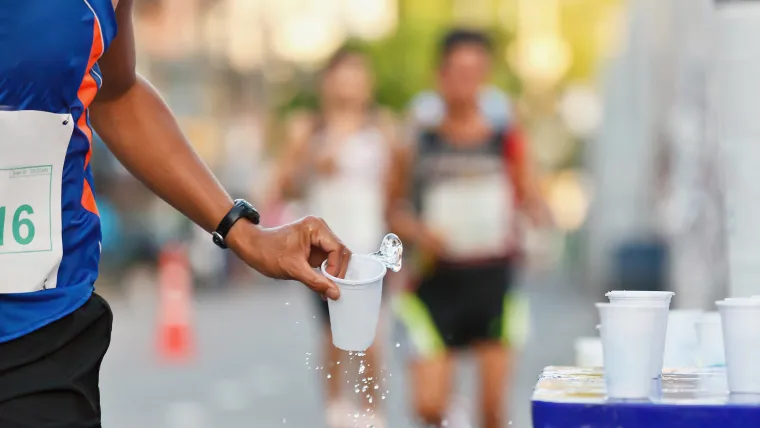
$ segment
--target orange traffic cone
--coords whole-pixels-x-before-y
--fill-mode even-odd
[[[192,296],[192,276],[187,255],[185,249],[178,245],[167,245],[162,251],[159,261],[159,284],[160,290],[159,299],[158,352],[161,359],[171,362],[183,362],[191,359],[194,354],[194,343],[191,322]]]

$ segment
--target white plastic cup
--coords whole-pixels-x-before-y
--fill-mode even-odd
[[[660,304],[650,304],[596,303],[600,315],[604,365],[604,375],[608,398],[617,399],[641,399],[650,397],[656,377],[652,372],[651,358],[655,349],[663,349],[664,335],[658,333],[664,329],[663,320],[667,321],[667,308]]]
[[[615,290],[605,293],[611,304],[630,304],[661,305],[668,309],[675,293],[667,291],[650,291],[628,290]],[[651,367],[652,373],[656,378],[661,376],[664,363],[665,344],[667,332],[667,326],[668,312],[661,312],[659,322],[662,327],[661,330],[656,331],[653,339],[658,346],[652,349],[651,362]]]
[[[706,368],[725,367],[725,357],[723,337],[721,318],[719,312],[705,312],[696,324],[696,331],[699,344],[699,358],[701,367]]]
[[[370,256],[354,254],[350,261],[345,279],[336,278],[326,272],[327,261],[323,262],[321,268],[323,275],[332,280],[339,287],[341,294],[337,301],[328,300],[329,312],[333,343],[338,348],[347,351],[361,352],[370,347],[374,341],[376,333],[381,304],[383,278],[387,271],[385,266],[379,261]]]
[[[749,298],[734,298],[716,302],[721,317],[726,361],[726,369],[730,393],[747,394],[760,394],[760,300]]]
[[[699,341],[697,336],[696,325],[702,317],[703,311],[699,310],[670,310],[668,317],[667,331],[665,344],[664,361],[664,366],[670,368],[692,368],[698,366],[699,354]]]

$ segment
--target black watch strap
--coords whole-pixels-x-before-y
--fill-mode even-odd
[[[212,234],[213,242],[222,249],[226,249],[227,245],[225,241],[227,235],[236,222],[242,218],[248,220],[257,225],[260,221],[260,216],[259,214],[250,203],[242,199],[236,199],[233,206],[226,215],[220,222],[216,229]]]

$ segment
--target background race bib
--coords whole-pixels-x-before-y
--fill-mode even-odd
[[[424,210],[423,219],[427,226],[441,233],[446,241],[448,251],[456,258],[473,258],[504,255],[508,247],[514,221],[513,192],[508,180],[501,174],[493,174],[485,177],[448,179],[437,184],[433,184],[423,196]]]

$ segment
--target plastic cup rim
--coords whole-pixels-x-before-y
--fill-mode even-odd
[[[719,309],[722,308],[760,308],[760,299],[751,298],[733,298],[716,301],[716,305]]]
[[[337,284],[344,285],[367,285],[378,281],[384,277],[387,273],[387,269],[383,263],[368,255],[357,254],[353,254],[351,258],[362,258],[370,260],[382,267],[381,273],[369,279],[359,280],[348,280],[335,277],[329,274],[326,270],[328,260],[325,260],[321,265],[321,271],[323,275]]]
[[[631,290],[613,290],[606,293],[605,292],[605,296],[609,298],[611,297],[622,298],[635,298],[640,299],[645,298],[658,299],[663,299],[667,297],[673,297],[676,293],[669,291],[663,291]]]

